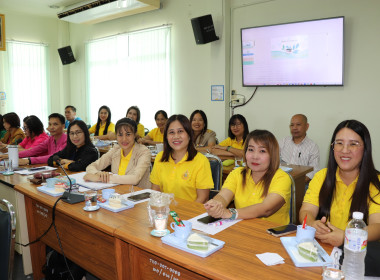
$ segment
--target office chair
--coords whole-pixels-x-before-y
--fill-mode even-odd
[[[149,132],[150,130],[148,128],[144,128],[144,135],[146,136]]]
[[[12,278],[14,257],[14,252],[16,232],[16,216],[14,208],[12,204],[4,199],[0,199],[0,279],[6,279],[11,280]]]
[[[223,165],[221,159],[218,157],[214,155],[208,153],[204,155],[209,159],[214,185],[214,189],[211,189],[209,198],[211,199],[212,198],[220,191],[222,184]]]

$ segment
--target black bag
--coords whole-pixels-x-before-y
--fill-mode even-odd
[[[47,255],[47,261],[43,268],[43,272],[46,280],[60,280],[58,279],[67,280],[72,280],[70,273],[68,270],[63,256],[56,251],[52,249]],[[85,270],[68,259],[66,259],[69,268],[75,280],[79,279],[78,280],[82,279],[86,272]]]

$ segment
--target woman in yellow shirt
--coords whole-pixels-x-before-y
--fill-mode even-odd
[[[99,159],[88,166],[84,178],[86,180],[97,182],[107,182],[123,184],[129,184],[136,185],[141,188],[150,188],[149,175],[151,159],[151,154],[148,148],[135,142],[137,127],[136,122],[128,118],[121,118],[116,124],[117,138],[118,144],[105,154]],[[101,171],[111,165],[111,174],[106,171]]]
[[[244,153],[243,148],[244,150],[244,143],[249,131],[248,125],[245,117],[239,114],[235,114],[230,118],[229,123],[228,138],[224,140],[217,145],[212,148],[212,153],[219,156],[228,156],[243,157]]]
[[[163,137],[165,125],[168,118],[167,114],[164,110],[160,110],[156,112],[154,117],[156,122],[157,128],[152,129],[147,135],[142,138],[141,137],[137,142],[143,144],[154,145],[158,143],[163,143]]]
[[[379,259],[380,241],[380,187],[379,172],[375,169],[373,161],[370,134],[365,125],[355,120],[347,120],[340,123],[334,131],[331,141],[327,168],[316,173],[310,183],[300,210],[300,222],[307,214],[307,223],[316,228],[316,235],[323,243],[327,243],[333,246],[339,246],[344,245],[345,229],[354,212],[358,211],[364,213],[364,220],[368,226],[368,243],[366,261],[366,276],[368,269],[377,270],[376,276],[380,276]],[[367,256],[378,256],[372,259],[372,264],[368,262],[371,258]],[[377,247],[377,254],[372,250]]]
[[[168,193],[173,193],[175,197],[197,202],[204,203],[209,198],[209,191],[214,185],[211,172],[210,164],[207,158],[202,154],[196,151],[193,142],[190,123],[186,116],[182,115],[173,115],[168,120],[164,132],[164,150],[157,155],[154,164],[150,179],[152,183],[152,189]]]
[[[281,224],[289,224],[289,218],[291,187],[291,180],[288,174],[279,168],[279,146],[277,140],[271,132],[264,130],[255,130],[248,134],[245,144],[244,151],[244,155],[246,166],[238,168],[231,172],[227,178],[219,194],[205,204],[205,208],[208,214],[216,218],[233,219],[242,219],[261,218]],[[233,199],[237,209],[227,207]]]
[[[136,106],[132,106],[128,108],[127,112],[126,117],[131,119],[135,121],[137,124],[137,138],[144,137],[145,135],[144,124],[143,126],[140,122],[140,118],[141,116],[140,109]]]
[[[115,126],[111,121],[111,112],[109,107],[104,105],[99,108],[98,114],[98,118],[97,123],[90,128],[89,127],[89,132],[90,134],[94,134],[95,138],[97,138],[101,140],[112,140],[112,137],[109,136],[115,133]]]

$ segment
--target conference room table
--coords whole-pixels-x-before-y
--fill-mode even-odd
[[[60,201],[56,204],[55,215],[55,225],[66,257],[101,279],[250,279],[254,277],[258,279],[321,279],[322,267],[296,268],[282,245],[280,239],[269,235],[265,230],[277,224],[260,219],[243,220],[211,237],[225,242],[224,247],[210,256],[203,258],[183,251],[162,243],[161,239],[150,235],[151,229],[148,221],[147,202],[136,204],[133,208],[117,213],[112,212],[102,208],[94,212],[87,212],[83,210],[84,202],[72,205]],[[15,190],[23,194],[25,198],[26,213],[28,225],[29,241],[36,240],[49,226],[52,220],[54,206],[58,198],[38,191],[35,185],[16,174],[5,178],[11,183],[15,185]],[[33,274],[34,279],[43,279],[42,267],[46,261],[46,256],[45,246],[47,245],[60,252],[60,248],[56,234],[52,228],[41,240],[30,246],[32,258]],[[202,204],[176,198],[176,203],[171,204],[170,209],[176,211],[184,221],[206,212]],[[284,264],[272,266],[266,266],[255,255],[266,252],[277,253],[286,260]],[[115,187],[116,191],[121,194],[128,193],[130,189],[128,185],[120,185]],[[327,253],[331,253],[332,247],[321,243]]]

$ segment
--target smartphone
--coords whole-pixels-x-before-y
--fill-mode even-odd
[[[210,216],[206,216],[202,218],[200,218],[196,221],[202,222],[200,223],[208,224],[213,223],[217,221],[221,220],[221,218],[215,218]]]
[[[287,224],[289,225],[285,225],[277,227],[267,229],[267,232],[272,235],[276,237],[278,237],[292,233],[296,232],[297,230],[297,226],[293,224]]]
[[[148,192],[145,192],[143,193],[139,193],[141,194],[133,195],[126,198],[129,200],[131,200],[135,202],[146,199],[150,198],[150,194],[152,193]]]

